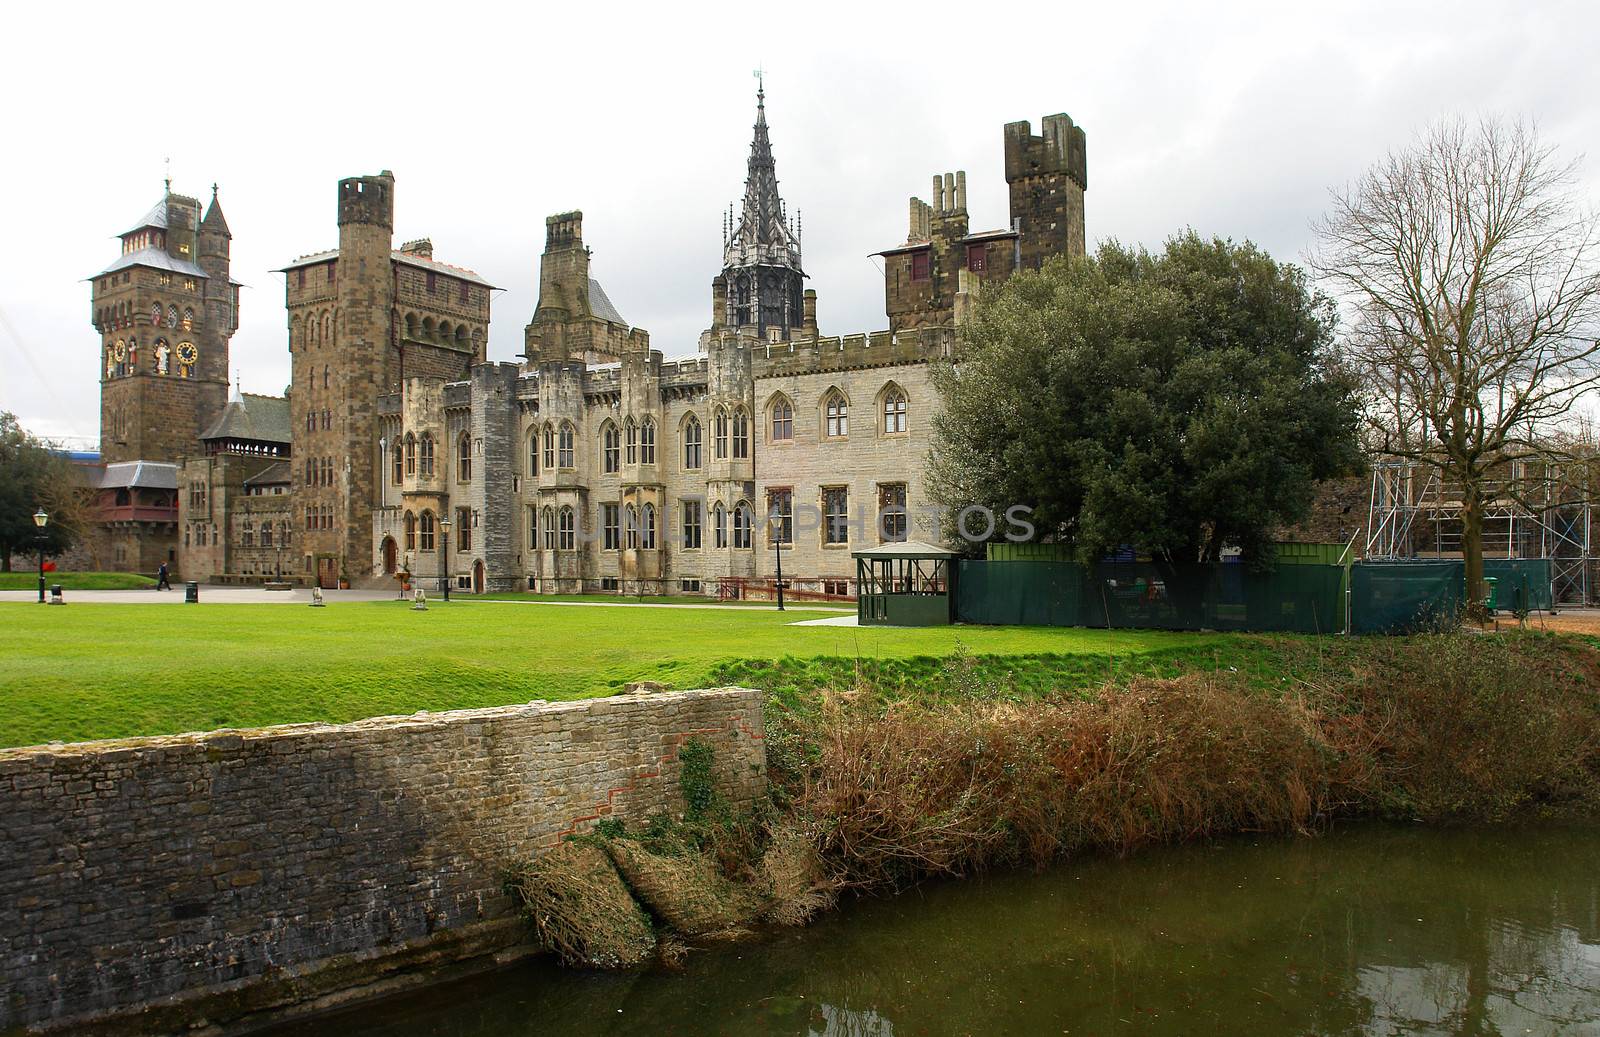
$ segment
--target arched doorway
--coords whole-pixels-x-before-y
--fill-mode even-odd
[[[397,545],[394,538],[385,536],[382,547],[383,569],[386,575],[393,575],[397,570]]]
[[[485,569],[483,561],[479,560],[474,563],[472,572],[473,574],[473,587],[474,593],[480,594],[484,593],[485,587]]]

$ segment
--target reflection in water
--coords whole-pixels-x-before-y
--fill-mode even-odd
[[[780,933],[767,943],[725,946],[697,953],[682,970],[615,975],[567,972],[541,962],[286,1029],[283,1037],[533,1037],[537,1035],[779,1035],[797,1037],[911,1037],[974,1034],[1516,1034],[1600,1034],[1600,832],[1583,830],[1453,831],[1367,827],[1312,840],[1231,841],[1065,865],[1047,873],[932,885],[897,898],[860,903],[804,931]]]

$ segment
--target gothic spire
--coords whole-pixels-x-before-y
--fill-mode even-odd
[[[756,117],[747,168],[747,176],[741,214],[727,245],[724,262],[727,266],[756,264],[790,266],[799,270],[800,258],[798,242],[787,224],[785,209],[779,190],[764,103],[764,82],[758,88]]]
[[[754,326],[762,338],[786,339],[803,322],[803,274],[799,236],[787,220],[786,208],[780,194],[765,109],[764,82],[758,85],[757,106],[741,212],[735,220],[730,206],[724,236],[724,266],[721,278],[726,298],[719,319],[729,327]]]

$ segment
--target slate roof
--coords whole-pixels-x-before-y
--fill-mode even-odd
[[[495,290],[500,290],[485,280],[474,271],[415,254],[394,250],[390,253],[394,261],[422,269],[435,271]],[[331,249],[299,257],[276,272],[287,272],[301,267],[323,263],[338,257],[339,249]]]
[[[289,484],[292,480],[292,468],[289,461],[279,461],[270,465],[255,475],[245,479],[242,484],[246,486],[261,485]]]
[[[107,464],[99,479],[98,488],[132,488],[136,487],[177,490],[177,465],[172,463],[137,460],[128,462],[118,462]]]
[[[219,417],[201,438],[205,440],[228,439],[287,444],[291,442],[291,423],[289,402],[286,398],[253,394],[244,394],[230,400]]]
[[[617,310],[598,281],[591,277],[588,282],[590,310],[593,316],[627,328],[627,323]]]
[[[130,267],[141,266],[202,278],[209,277],[203,269],[191,261],[173,256],[162,248],[146,247],[123,255],[116,261],[95,275],[96,278]]]
[[[136,223],[133,227],[122,233],[127,234],[150,227],[164,229],[168,228],[168,205],[167,196],[164,195],[140,222]]]

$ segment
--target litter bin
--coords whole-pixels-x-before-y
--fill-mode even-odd
[[[1497,610],[1497,589],[1498,577],[1484,577],[1485,591],[1484,603],[1487,609],[1491,613]]]
[[[199,599],[199,586],[198,582],[186,582],[185,597],[185,603],[198,603]]]
[[[53,584],[50,588],[50,604],[57,605],[64,604],[63,585],[59,584]]]

